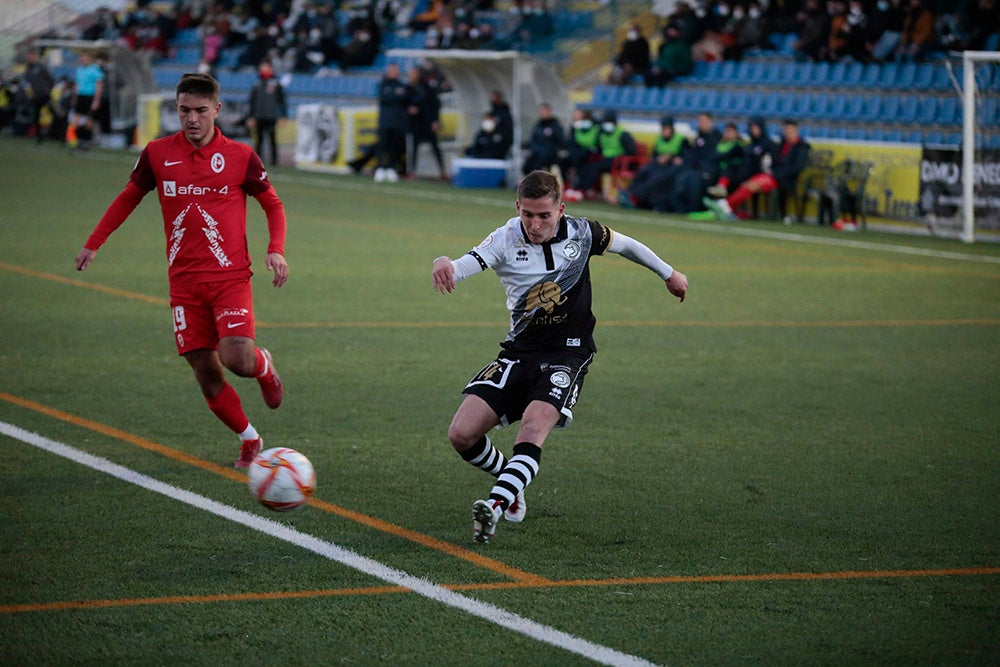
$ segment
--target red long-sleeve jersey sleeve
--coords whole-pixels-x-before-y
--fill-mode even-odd
[[[142,200],[148,191],[141,188],[131,180],[122,191],[108,207],[96,227],[87,240],[84,247],[91,250],[97,251],[107,240],[109,236],[121,226]]]

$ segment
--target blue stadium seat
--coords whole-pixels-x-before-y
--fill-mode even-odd
[[[844,64],[843,76],[838,85],[850,88],[859,86],[865,73],[865,64],[857,62],[853,62]]]
[[[836,94],[831,97],[827,112],[829,119],[835,121],[844,119],[846,116],[846,111],[847,103],[849,98],[842,94]]]
[[[893,83],[892,87],[898,89],[908,89],[912,88],[917,75],[918,67],[917,63],[912,62],[908,62],[899,66]]]
[[[804,86],[808,85],[812,85],[819,64],[809,61],[800,63],[797,63],[797,67],[794,68],[791,78],[786,83],[786,85]]]
[[[916,122],[921,102],[920,96],[915,95],[909,95],[902,98],[900,102],[898,111],[894,120],[901,123],[912,123]]]
[[[943,133],[936,130],[932,130],[930,131],[925,131],[923,135],[923,144],[939,145],[943,144]]]
[[[814,64],[810,71],[806,73],[808,76],[808,80],[804,81],[802,85],[808,85],[814,87],[825,87],[830,86],[830,72],[831,66],[829,62],[823,61]]]
[[[976,110],[978,124],[986,126],[997,126],[1000,122],[1000,100],[996,97],[984,97]]]
[[[852,122],[861,120],[865,111],[866,99],[863,95],[855,95],[848,98],[843,110],[843,119]]]
[[[858,82],[859,87],[872,88],[881,87],[881,83],[883,75],[882,70],[883,65],[878,63],[869,63],[864,66],[864,70],[861,77]]]
[[[864,109],[862,113],[862,120],[869,122],[877,122],[881,113],[882,97],[877,95],[870,95],[865,100]]]
[[[606,107],[610,106],[615,87],[608,85],[598,85],[593,87],[592,94],[592,104],[599,107]]]
[[[913,91],[930,89],[933,81],[936,64],[931,62],[917,64],[917,71],[911,84],[908,89]]]
[[[925,126],[934,123],[937,113],[937,98],[928,96],[922,99],[919,105],[916,121],[919,124]]]
[[[737,68],[737,78],[742,84],[754,86],[760,85],[764,82],[766,64],[763,61],[758,60],[754,61],[743,61]]]
[[[947,68],[944,64],[936,65],[934,75],[931,84],[932,89],[940,91],[953,89],[953,84]],[[962,79],[962,66],[956,65],[953,69],[954,75],[960,83]]]
[[[704,64],[704,68],[700,73],[696,73],[694,77],[706,83],[725,83],[722,77],[721,72],[722,66],[726,61],[712,61]]]
[[[881,96],[880,107],[878,111],[877,121],[884,123],[892,123],[897,122],[901,103],[900,96],[893,94]]]
[[[678,98],[679,94],[687,92],[683,90],[679,90],[675,88],[667,87],[662,90],[660,101],[661,109],[664,111],[675,111],[680,108]]]
[[[899,65],[894,62],[887,62],[879,64],[880,72],[876,86],[882,89],[890,89],[894,87],[899,71]]]
[[[940,99],[938,105],[934,123],[935,122],[940,125],[950,125],[961,124],[961,106],[956,96],[947,96]]]

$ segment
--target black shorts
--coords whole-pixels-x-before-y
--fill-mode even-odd
[[[568,427],[573,418],[572,409],[578,400],[585,376],[594,356],[592,352],[569,352],[565,351],[525,353],[514,353],[503,351],[496,359],[488,364],[473,377],[464,389],[463,394],[475,395],[483,399],[499,417],[501,425],[507,426],[521,419],[528,404],[537,400],[552,404],[562,415],[556,428]]]

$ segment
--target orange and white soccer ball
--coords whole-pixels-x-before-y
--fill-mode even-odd
[[[248,470],[248,484],[251,492],[260,503],[272,510],[282,512],[294,510],[307,502],[313,494],[316,486],[316,476],[313,466],[307,457],[295,450],[283,447],[274,447],[261,452],[254,460]]]

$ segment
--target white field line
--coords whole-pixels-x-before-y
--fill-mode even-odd
[[[181,489],[112,462],[1,421],[0,432],[12,438],[157,493],[305,549],[388,583],[406,588],[429,599],[466,612],[489,622],[550,645],[555,646],[602,664],[616,666],[646,666],[654,664],[644,659],[617,651],[536,622],[499,607],[470,598],[323,540],[274,521],[212,500],[203,496]]]

